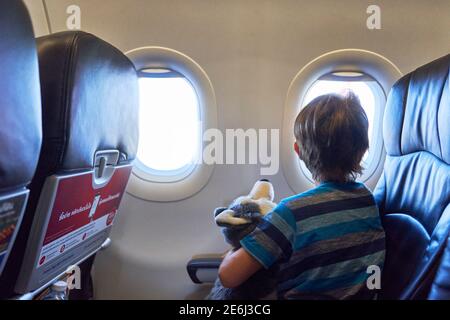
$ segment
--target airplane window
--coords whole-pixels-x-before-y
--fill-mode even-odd
[[[400,71],[391,61],[377,53],[359,49],[342,49],[325,53],[306,64],[297,74],[290,84],[286,100],[283,127],[282,151],[285,156],[282,160],[282,166],[284,174],[289,185],[294,192],[299,193],[309,189],[314,183],[311,174],[304,164],[293,150],[292,145],[294,121],[302,108],[317,96],[329,93],[342,93],[349,90],[353,91],[359,98],[368,118],[369,124],[369,149],[362,159],[363,174],[357,180],[364,183],[372,190],[376,185],[382,172],[384,162],[386,155],[383,144],[383,123],[384,109],[386,102],[386,94],[392,86],[402,75]]]
[[[381,121],[376,121],[376,112],[383,106],[379,105],[384,102],[384,94],[382,89],[378,83],[371,77],[365,74],[357,72],[335,72],[323,76],[313,83],[306,93],[302,103],[302,108],[317,97],[321,95],[333,93],[340,94],[344,94],[349,91],[353,91],[360,100],[362,106],[365,111],[369,121],[369,149],[363,157],[363,167],[367,168],[374,159],[374,154],[379,150],[374,150],[374,146],[375,134],[380,134],[381,128],[377,127],[381,125]],[[310,172],[302,162],[302,168],[310,178]]]
[[[145,201],[168,202],[176,201],[188,198],[200,191],[208,182],[214,170],[214,166],[201,161],[204,146],[203,135],[207,130],[217,128],[217,106],[213,86],[207,74],[200,65],[187,55],[169,48],[148,46],[130,50],[126,54],[134,64],[139,76],[140,98],[140,139],[137,156],[127,191],[128,193]]]
[[[180,73],[167,69],[145,69],[140,71],[139,85],[140,89],[140,141],[138,151],[138,165],[152,175],[167,177],[174,176],[179,176],[194,166],[199,146],[199,125],[200,117],[198,97],[191,83]]]

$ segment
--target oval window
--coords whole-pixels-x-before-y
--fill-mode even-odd
[[[199,64],[185,54],[169,48],[157,47],[142,47],[126,52],[138,72],[140,92],[140,139],[137,156],[127,191],[131,195],[146,201],[168,202],[177,201],[191,197],[201,190],[208,182],[214,169],[214,164],[210,165],[202,161],[202,154],[207,142],[203,141],[203,135],[208,129],[217,128],[217,108],[214,90],[209,77]]]
[[[200,130],[199,126],[200,118],[199,102],[195,90],[189,81],[181,74],[172,70],[160,68],[156,69],[144,69],[139,72],[140,100],[140,139],[137,165],[144,171],[150,175],[150,179],[154,181],[169,181],[173,179],[180,179],[188,175],[195,166],[200,145]]]
[[[362,166],[364,170],[358,180],[365,183],[369,188],[374,188],[382,172],[385,155],[383,145],[382,126],[386,94],[397,79],[402,76],[401,72],[391,61],[376,53],[360,49],[342,49],[323,54],[310,62],[300,70],[291,83],[288,93],[285,108],[285,114],[283,122],[283,154],[282,163],[284,174],[288,183],[294,192],[299,193],[311,188],[314,184],[311,174],[304,163],[299,159],[292,147],[294,137],[293,132],[294,122],[301,109],[318,96],[331,93],[338,94],[344,94],[348,91],[352,91],[359,99],[369,121],[369,149],[362,159]]]

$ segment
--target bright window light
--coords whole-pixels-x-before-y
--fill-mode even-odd
[[[148,70],[143,71],[139,80],[140,90],[140,140],[138,152],[138,160],[153,174],[170,176],[191,166],[195,163],[199,145],[200,116],[199,109],[199,103],[196,92],[188,80],[181,75],[172,71],[163,72],[159,68],[153,73]]]
[[[368,118],[369,126],[368,134],[369,138],[369,147],[373,138],[373,128],[375,107],[376,99],[374,94],[368,81],[356,81],[334,80],[322,80],[318,79],[309,89],[303,101],[303,106],[305,106],[318,96],[332,93],[345,95],[349,91],[351,91],[358,97],[365,112]],[[363,158],[363,162],[367,160],[369,153],[368,151]]]

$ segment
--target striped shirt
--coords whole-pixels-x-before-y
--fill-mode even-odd
[[[385,234],[382,227],[378,209],[372,194],[363,184],[354,182],[343,184],[325,182],[317,187],[301,194],[285,199],[270,213],[265,217],[252,234],[240,241],[243,248],[267,269],[276,264],[280,264],[278,292],[279,298],[320,297],[335,299],[348,299],[360,297],[366,292],[365,298],[373,298],[376,294],[367,290],[366,281],[371,274],[368,270],[368,266],[377,266],[382,269],[385,256]]]

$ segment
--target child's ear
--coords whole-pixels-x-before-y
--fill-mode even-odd
[[[300,156],[300,150],[299,146],[297,142],[294,142],[294,149],[297,155]]]

